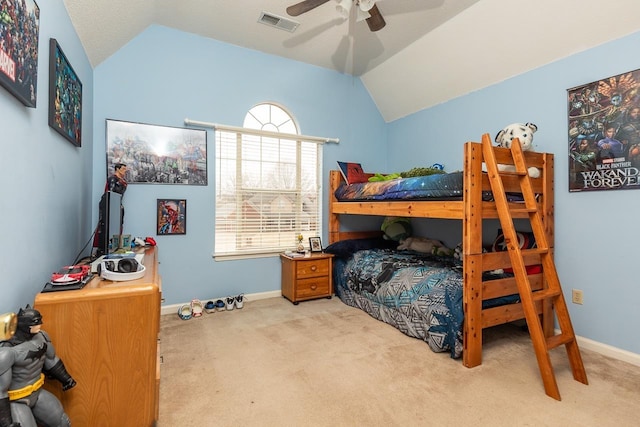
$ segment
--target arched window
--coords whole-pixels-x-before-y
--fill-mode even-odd
[[[321,159],[320,143],[303,140],[292,116],[281,107],[272,103],[262,103],[251,108],[245,117],[243,128],[236,130],[216,130],[216,177],[215,248],[214,253],[216,257],[252,256],[278,253],[296,248],[298,234],[304,235],[306,246],[309,237],[319,236],[321,223],[321,199],[320,195]]]

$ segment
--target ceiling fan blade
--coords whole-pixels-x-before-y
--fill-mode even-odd
[[[374,6],[368,11],[371,16],[368,18],[366,20],[370,30],[374,32],[378,31],[385,27],[386,23],[379,10],[375,3]]]
[[[305,0],[303,1],[288,7],[285,12],[291,16],[298,16],[315,8],[329,1],[330,0]]]

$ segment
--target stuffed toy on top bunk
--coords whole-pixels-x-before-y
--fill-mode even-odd
[[[523,151],[533,151],[533,135],[537,130],[537,126],[532,123],[514,123],[507,126],[496,135],[495,140],[499,147],[507,148],[511,148],[511,144],[514,138],[518,138]],[[541,175],[539,169],[534,167],[528,167],[528,175],[533,178],[537,178]],[[500,171],[515,171],[515,167],[512,165],[497,164]]]

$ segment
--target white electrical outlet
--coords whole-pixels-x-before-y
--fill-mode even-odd
[[[583,291],[578,289],[573,289],[572,292],[572,301],[574,304],[578,304],[582,305],[583,303]]]

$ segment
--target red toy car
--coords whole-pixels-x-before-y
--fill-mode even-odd
[[[77,282],[81,281],[87,277],[90,271],[90,265],[75,265],[73,266],[65,266],[61,268],[58,272],[52,274],[51,282],[56,283],[64,283]]]

